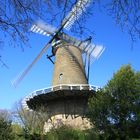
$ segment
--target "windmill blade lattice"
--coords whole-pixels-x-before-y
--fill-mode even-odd
[[[62,27],[68,30],[71,28],[75,21],[79,19],[79,18],[86,9],[90,4],[92,0],[79,0],[72,9],[71,11],[64,19],[61,26],[64,26]],[[57,32],[57,29],[52,26],[48,24],[47,24],[41,20],[39,20],[31,27],[31,31],[37,33],[44,35],[50,36],[48,35],[54,35],[55,32]]]
[[[104,51],[106,49],[102,46],[101,45],[97,45],[97,47],[96,45],[94,49],[91,53],[91,55],[96,59],[98,59]]]
[[[64,28],[68,30],[70,29],[75,21],[79,19],[79,17],[83,14],[81,13],[85,12],[86,9],[90,4],[92,0],[79,0],[76,4],[72,9],[70,13],[65,17],[62,23],[62,24],[66,22],[67,21],[69,21],[65,24]]]
[[[95,59],[98,59],[105,49],[102,45],[89,44],[84,50],[85,52],[86,53],[91,56]],[[83,49],[82,47],[81,49]]]
[[[51,36],[49,35],[53,36],[57,30],[56,28],[48,24],[47,24],[41,20],[39,20],[34,24],[33,24],[30,30],[33,32],[48,36]]]

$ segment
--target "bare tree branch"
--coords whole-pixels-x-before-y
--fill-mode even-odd
[[[135,38],[140,38],[140,1],[138,0],[111,0],[111,1],[107,6],[109,13],[116,21],[116,23],[120,25],[122,29],[127,30],[130,36],[132,41],[134,41],[137,39]]]

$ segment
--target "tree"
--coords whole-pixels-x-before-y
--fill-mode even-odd
[[[140,138],[140,125],[139,127],[140,121],[140,107],[139,109],[140,103],[140,72],[136,72],[132,69],[130,65],[125,65],[127,66],[122,66],[119,71],[115,73],[113,77],[103,89],[98,91],[95,95],[94,97],[89,100],[89,111],[87,115],[90,119],[94,126],[94,129],[101,135],[103,139],[111,139],[109,140],[116,139],[122,139],[124,140],[134,138]]]
[[[12,132],[14,136],[14,140],[25,140],[25,136],[24,138],[25,134],[24,136],[24,131],[21,125],[17,124],[18,123],[14,123],[10,126],[12,127]]]
[[[7,112],[1,111],[0,114],[0,139],[3,140],[13,140],[14,138],[14,134],[13,136],[12,130],[11,121],[7,119]]]
[[[10,111],[6,110],[4,110],[0,109],[0,117],[3,118],[4,118],[4,120],[8,121],[12,120],[12,117]]]
[[[94,132],[92,132],[88,130],[83,131],[81,130],[75,129],[69,126],[61,125],[63,126],[60,126],[51,130],[46,135],[46,139],[49,140],[53,140],[51,139],[56,140],[67,140],[65,139],[70,140],[98,140],[98,137],[96,133]]]
[[[10,39],[10,43],[13,43],[13,45],[17,45],[20,40],[19,46],[20,44],[21,46],[21,41],[22,43],[26,43],[28,39],[29,28],[34,19],[38,17],[44,16],[43,12],[45,13],[45,10],[47,7],[42,11],[40,9],[45,3],[44,1],[42,2],[38,0],[35,2],[32,0],[28,1],[20,0],[3,0],[5,1],[0,1],[0,31],[4,34],[1,34],[1,38],[0,43],[2,43],[8,40],[3,38],[7,37],[9,41]]]
[[[44,127],[45,123],[48,119],[48,116],[46,110],[45,112],[45,108],[41,107],[40,108],[37,112],[35,111],[28,110],[24,109],[24,108],[20,102],[19,102],[16,107],[16,109],[13,113],[14,117],[14,121],[17,123],[19,123],[22,127],[24,132],[23,133],[23,137],[24,135],[25,139],[30,139],[43,140],[45,136],[44,133],[45,135]]]

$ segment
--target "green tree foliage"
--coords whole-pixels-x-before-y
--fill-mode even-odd
[[[14,136],[12,132],[11,121],[4,120],[6,119],[1,116],[0,117],[0,140],[13,140],[14,138]]]
[[[89,130],[83,131],[77,129],[71,128],[73,127],[62,125],[64,126],[61,126],[57,128],[53,129],[49,132],[46,134],[46,139],[49,140],[94,140],[98,139],[98,138],[97,134],[90,131]]]
[[[33,111],[24,109],[21,103],[22,102],[20,102],[15,105],[15,111],[13,112],[14,116],[13,119],[14,121],[19,123],[22,127],[22,133],[21,130],[17,133],[20,135],[21,134],[24,138],[28,140],[32,139],[39,140],[44,140],[45,135],[43,134],[45,133],[44,130],[44,125],[48,118],[48,115],[46,109],[44,107],[40,107],[37,111]]]
[[[12,132],[14,136],[14,139],[12,140],[25,140],[24,130],[19,124],[13,123],[15,124],[12,124],[11,128],[12,126]]]
[[[100,134],[103,139],[108,139],[112,140],[119,139],[117,140],[122,139],[124,140],[134,138],[140,138],[140,106],[140,72],[136,72],[132,69],[130,65],[125,65],[127,66],[122,66],[118,72],[114,74],[113,78],[112,78],[104,88],[96,93],[94,97],[89,100],[89,111],[87,115],[90,119],[93,124],[94,128]]]

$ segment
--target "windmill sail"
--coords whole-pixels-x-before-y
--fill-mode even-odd
[[[22,74],[12,81],[12,85],[16,87],[17,87],[17,86],[22,80],[30,70],[33,66],[40,58],[48,48],[51,44],[49,42],[41,51],[32,62],[23,72]]]
[[[98,59],[101,55],[105,49],[103,46],[99,45],[97,47],[96,45],[94,49],[91,53],[91,55],[96,59]]]
[[[49,36],[49,35],[53,36],[57,30],[56,28],[46,23],[41,20],[39,20],[33,24],[30,30],[33,32],[38,33],[40,34]]]
[[[74,6],[69,14],[64,18],[60,28],[67,28],[65,29],[69,30],[76,20],[79,19],[79,18],[81,15],[86,9],[89,5],[91,1],[92,0],[79,0]],[[31,31],[33,32],[40,33],[40,34],[49,36],[50,35],[54,35],[58,30],[52,26],[48,24],[47,24],[41,20],[39,20],[31,27]]]
[[[81,13],[85,12],[86,8],[90,5],[91,1],[92,0],[79,0],[72,9],[70,13],[65,17],[62,23],[62,25],[67,21],[68,21],[64,26],[65,29],[69,30],[75,21],[79,19],[79,17],[83,14]]]

